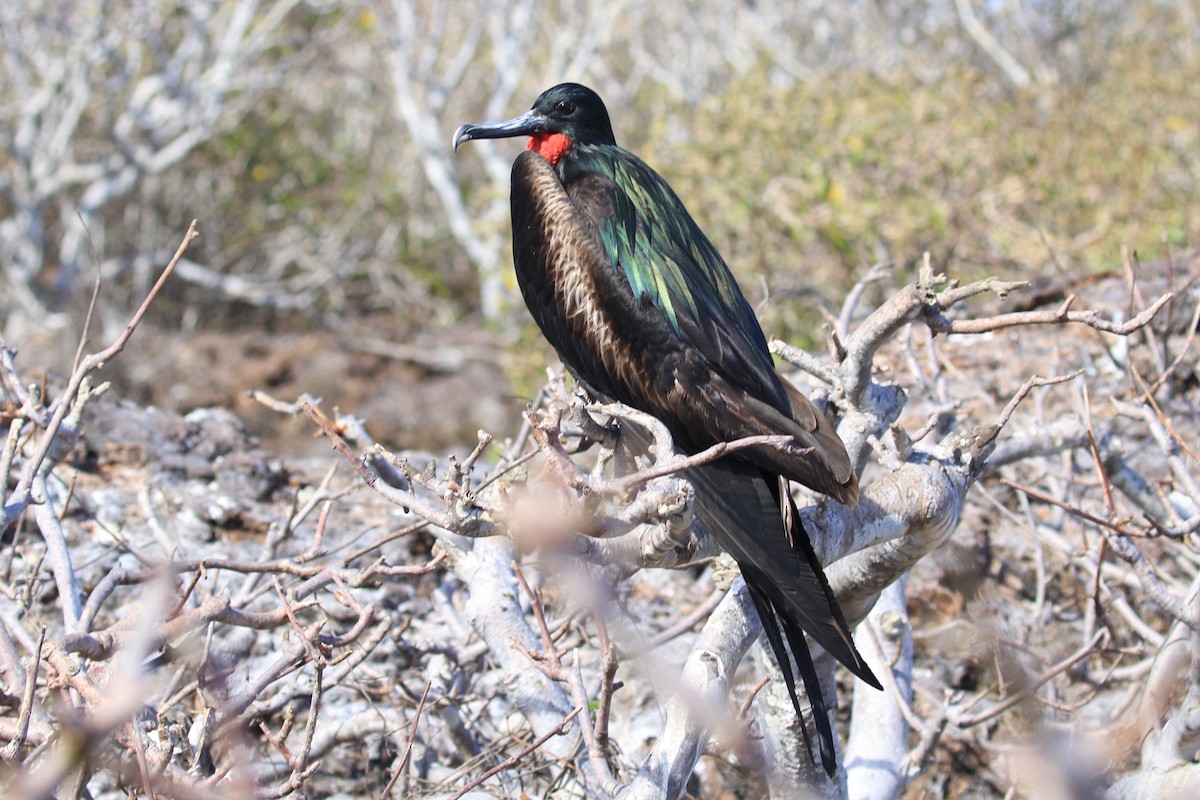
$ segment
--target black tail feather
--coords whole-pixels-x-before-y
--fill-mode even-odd
[[[721,545],[738,562],[795,707],[811,758],[814,754],[796,690],[795,671],[800,673],[813,714],[822,766],[832,776],[837,769],[834,735],[805,633],[860,678],[879,689],[880,684],[858,652],[788,491],[780,478],[741,460],[723,459],[684,473],[696,488],[695,512]]]
[[[832,777],[836,774],[837,766],[836,745],[833,730],[814,662],[802,630],[788,619],[782,618],[782,626],[785,633],[797,668],[804,684],[814,718],[814,723],[818,732],[818,742],[822,764],[827,774]],[[797,702],[793,694],[793,703]]]
[[[761,621],[765,635],[782,674],[796,714],[806,749],[813,760],[813,747],[807,724],[804,718],[788,653],[781,635],[780,624],[767,595],[757,584],[746,578],[747,587]],[[818,686],[814,692],[817,675],[810,654],[801,634],[800,638],[801,648],[797,648],[788,625],[785,620],[783,625],[808,695],[817,728],[818,744],[822,765],[831,778],[836,772],[837,767],[833,741],[833,733],[829,723],[823,696]]]
[[[851,630],[833,593],[822,565],[817,556],[807,529],[789,492],[786,479],[779,478],[778,493],[785,526],[796,550],[803,556],[806,563],[801,562],[801,572],[812,575],[818,581],[828,603],[827,610],[832,618],[833,626],[838,638],[833,646],[822,639],[818,632],[810,632],[817,641],[851,672],[875,689],[882,690],[883,686],[862,658],[851,637]],[[784,619],[793,623],[793,627],[797,627],[797,637],[803,642],[802,632],[807,629],[785,614]]]

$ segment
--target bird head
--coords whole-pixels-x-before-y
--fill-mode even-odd
[[[452,141],[455,150],[465,141],[473,140],[530,136],[527,149],[536,150],[554,165],[575,144],[616,145],[607,110],[601,98],[592,90],[579,84],[563,83],[545,91],[537,99],[529,111],[513,119],[495,123],[462,124],[455,132]]]

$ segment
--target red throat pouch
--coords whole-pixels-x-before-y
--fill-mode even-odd
[[[527,144],[527,150],[533,150],[546,159],[553,165],[557,165],[558,160],[570,149],[572,142],[566,135],[558,133],[552,134],[536,134],[531,136]]]

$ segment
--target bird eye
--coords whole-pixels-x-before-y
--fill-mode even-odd
[[[555,108],[556,111],[562,114],[567,115],[571,114],[575,109],[575,104],[568,100],[561,100],[556,103]]]

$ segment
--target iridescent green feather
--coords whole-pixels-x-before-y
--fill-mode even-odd
[[[754,372],[773,373],[773,363],[756,316],[746,302],[725,262],[691,217],[677,195],[663,179],[636,156],[614,145],[577,145],[567,167],[573,174],[595,171],[613,180],[611,217],[594,220],[610,261],[623,270],[635,296],[648,298],[665,316],[680,335],[707,334],[715,330],[739,340],[733,346]]]

